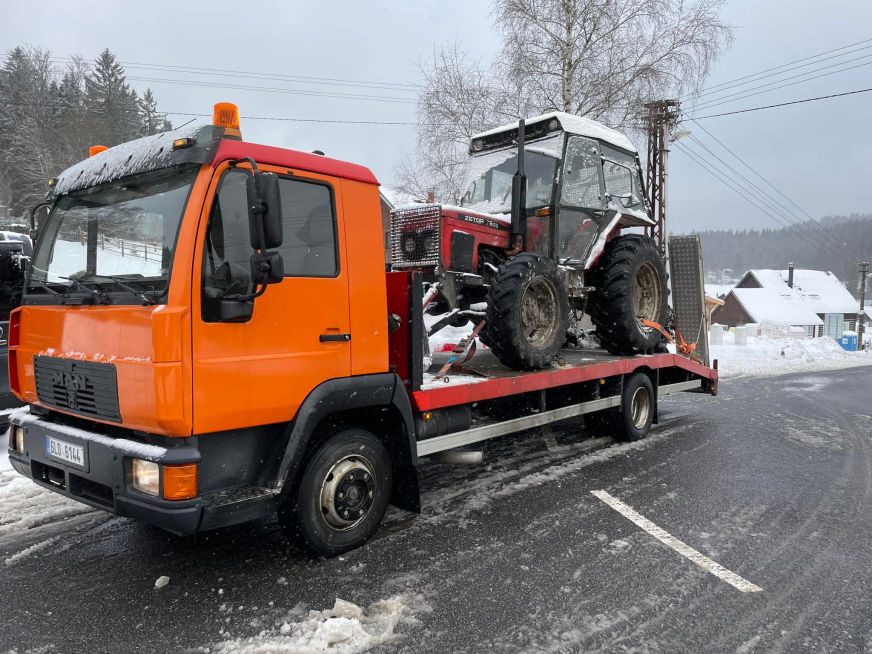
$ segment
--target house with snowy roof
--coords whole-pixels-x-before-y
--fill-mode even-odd
[[[726,297],[723,306],[716,309],[713,315],[713,321],[730,326],[755,323],[772,323],[804,328],[810,337],[823,335],[826,315],[840,315],[844,321],[845,328],[852,331],[856,329],[860,304],[831,272],[790,268],[786,270],[752,270],[747,272]]]

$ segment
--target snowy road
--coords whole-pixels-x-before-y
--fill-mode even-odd
[[[156,529],[89,510],[80,512],[60,498],[35,494],[26,498],[41,519],[10,518],[8,486],[0,461],[0,596],[0,651],[33,652],[451,652],[725,652],[872,652],[872,540],[872,367],[722,382],[720,397],[683,394],[663,400],[660,425],[643,443],[623,444],[581,433],[578,427],[490,444],[485,451],[486,466],[475,468],[428,467],[422,474],[424,513],[417,517],[393,510],[373,542],[333,561],[310,558],[272,522],[232,528],[193,539],[178,539]],[[666,545],[590,492],[603,490],[676,539],[764,590],[744,593]],[[170,577],[165,587],[154,587],[160,576]]]

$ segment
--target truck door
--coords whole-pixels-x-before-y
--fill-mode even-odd
[[[348,282],[340,186],[327,177],[304,173],[280,176],[280,191],[282,200],[284,281],[269,286],[263,295],[255,299],[251,318],[244,322],[222,322],[214,304],[222,297],[247,292],[251,288],[249,232],[245,188],[246,169],[230,168],[216,176],[211,194],[212,203],[207,202],[199,243],[200,257],[193,275],[192,298],[194,433],[205,433],[290,420],[308,393],[323,380],[350,375],[349,311]]]

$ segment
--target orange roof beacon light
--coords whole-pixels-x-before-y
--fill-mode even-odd
[[[214,105],[213,124],[216,126],[225,128],[225,137],[235,137],[241,140],[241,134],[239,120],[239,113],[238,108],[235,104],[227,102],[219,102]]]
[[[94,145],[89,147],[89,157],[92,157],[108,149],[108,146],[98,145]]]

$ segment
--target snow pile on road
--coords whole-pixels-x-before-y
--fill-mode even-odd
[[[772,338],[764,336],[748,336],[746,346],[735,346],[735,333],[725,331],[723,345],[711,346],[711,360],[718,359],[720,377],[760,376],[820,370],[827,370],[858,366],[872,365],[872,351],[854,352],[845,351],[834,339],[827,337],[808,339]]]
[[[398,595],[391,598],[373,603],[364,609],[357,605],[337,598],[332,609],[320,611],[310,611],[307,619],[297,622],[284,622],[278,628],[263,631],[257,636],[224,641],[215,644],[207,650],[215,654],[317,654],[327,652],[335,654],[356,654],[402,638],[394,632],[398,624],[404,620],[415,623],[410,614],[413,608],[426,608],[418,595]]]
[[[42,488],[29,479],[16,472],[9,464],[5,443],[0,448],[0,544],[7,537],[56,520],[93,511],[90,507],[68,499]]]

